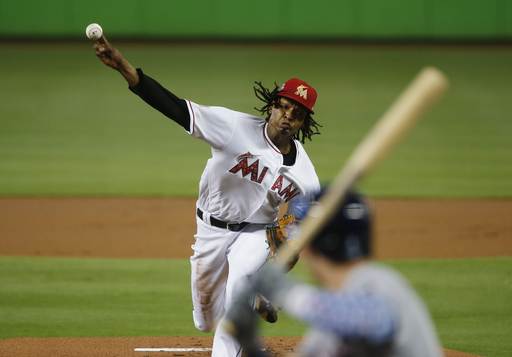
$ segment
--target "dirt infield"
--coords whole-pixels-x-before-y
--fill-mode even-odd
[[[43,256],[147,258],[188,258],[192,252],[191,247],[195,230],[195,199],[145,198],[0,198],[0,255],[23,256]],[[374,201],[376,214],[374,256],[379,259],[400,258],[425,258],[478,257],[512,255],[512,200],[411,200],[379,199]],[[159,356],[209,356],[209,351],[190,352],[186,351],[135,351],[136,348],[211,348],[211,337],[149,337],[145,338],[15,338],[0,340],[0,355],[16,357],[25,356],[108,356]],[[278,357],[291,353],[300,338],[267,338],[264,345]],[[444,350],[447,357],[466,357],[473,356],[461,352]]]
[[[30,356],[45,357],[65,356],[74,357],[172,357],[176,356],[197,357],[209,356],[213,337],[142,337],[138,338],[132,337],[118,337],[116,338],[15,338],[0,340],[0,355],[12,357],[26,357]],[[281,357],[297,355],[294,350],[300,341],[296,336],[286,338],[262,338],[262,345],[275,357]],[[442,349],[446,357],[475,357],[477,356],[452,350]]]
[[[153,258],[188,258],[192,253],[191,246],[195,229],[195,199],[145,198],[0,198],[0,255],[96,257],[132,258],[136,257]],[[413,200],[375,199],[375,257],[383,259],[394,258],[434,258],[512,255],[512,200]]]

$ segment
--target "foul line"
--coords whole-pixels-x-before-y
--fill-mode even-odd
[[[210,348],[135,348],[134,351],[141,352],[193,352],[212,351],[212,349]]]

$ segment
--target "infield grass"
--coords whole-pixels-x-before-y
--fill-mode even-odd
[[[432,197],[512,197],[512,66],[512,47],[432,46],[389,46],[289,44],[153,44],[119,43],[118,47],[133,65],[141,68],[179,96],[206,105],[218,105],[255,114],[253,107],[260,105],[251,88],[256,80],[269,87],[293,77],[300,77],[314,85],[319,94],[315,118],[323,126],[321,135],[305,145],[322,181],[330,181],[354,147],[420,69],[431,64],[445,72],[451,81],[451,87],[444,98],[364,184],[364,190],[371,196]],[[89,41],[73,43],[0,43],[0,109],[0,195],[19,195],[196,196],[200,175],[211,152],[207,145],[191,138],[176,124],[149,107],[129,91],[121,75],[97,61]]]
[[[189,260],[62,258],[0,257],[0,338],[20,337],[189,336],[205,335],[194,328],[191,313]],[[430,309],[444,348],[490,357],[507,357],[511,355],[512,313],[512,257],[492,258],[421,260],[397,260],[383,261],[404,274],[422,297]],[[279,322],[275,325],[261,324],[261,334],[265,336],[301,336],[306,329],[303,325],[281,313]],[[305,267],[301,261],[292,272],[298,280],[311,281]]]

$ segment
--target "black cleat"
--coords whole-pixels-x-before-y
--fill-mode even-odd
[[[258,295],[256,304],[255,308],[255,312],[261,316],[261,318],[267,322],[271,323],[275,323],[278,319],[277,313],[278,311],[267,299],[260,295]]]

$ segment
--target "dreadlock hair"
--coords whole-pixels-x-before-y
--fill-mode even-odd
[[[278,102],[279,86],[275,83],[275,88],[271,91],[263,86],[260,82],[255,82],[258,87],[254,86],[255,96],[266,104],[259,109],[257,107],[253,108],[258,111],[263,115],[267,115],[265,119],[268,121],[270,117],[270,108],[275,106]],[[311,113],[308,112],[303,125],[294,135],[293,138],[299,141],[304,144],[306,138],[312,141],[311,137],[320,133],[318,128],[323,126],[319,124],[312,118]]]

